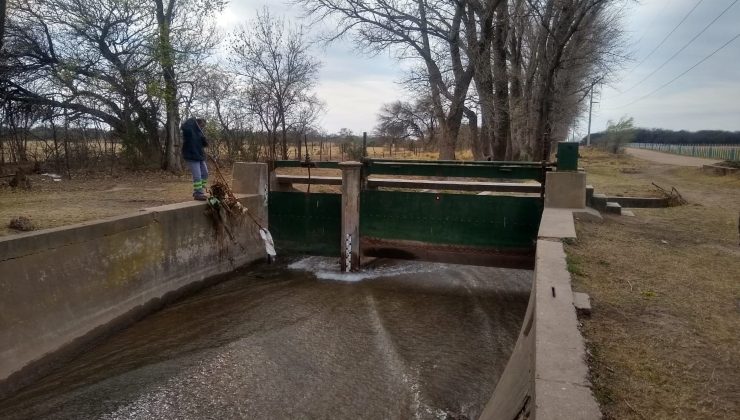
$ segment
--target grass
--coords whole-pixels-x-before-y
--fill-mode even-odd
[[[118,171],[113,174],[101,172],[90,172],[80,171],[74,172],[71,180],[65,179],[60,182],[54,182],[50,178],[31,174],[32,190],[13,189],[6,186],[0,186],[0,236],[19,233],[7,227],[12,218],[22,216],[30,218],[37,230],[62,226],[135,212],[143,208],[157,206],[191,200],[192,186],[189,174],[178,176],[157,170],[136,172]]]
[[[575,289],[591,294],[593,307],[592,318],[583,320],[583,331],[588,344],[594,391],[607,419],[740,419],[740,260],[738,220],[740,206],[740,177],[704,175],[698,168],[680,168],[640,161],[627,156],[610,156],[586,150],[583,164],[596,190],[614,194],[651,193],[650,182],[676,188],[690,201],[688,205],[664,209],[635,209],[636,217],[606,217],[602,224],[579,222],[577,226],[579,240],[566,246]],[[622,168],[636,168],[626,172]]]

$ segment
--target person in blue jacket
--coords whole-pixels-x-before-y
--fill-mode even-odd
[[[182,155],[188,166],[192,174],[193,180],[193,199],[203,201],[207,199],[206,192],[206,188],[208,176],[208,169],[206,163],[206,155],[204,148],[209,145],[203,131],[206,125],[206,120],[199,118],[190,118],[182,123],[181,127],[183,139],[182,146]]]

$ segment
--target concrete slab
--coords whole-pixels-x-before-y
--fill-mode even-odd
[[[583,172],[547,172],[546,176],[545,197],[545,207],[556,208],[583,208],[586,204],[586,174]]]
[[[591,306],[590,297],[587,293],[575,292],[573,294],[573,301],[578,315],[590,317],[591,313]]]
[[[576,234],[573,216],[573,209],[563,208],[545,208],[542,217],[538,234],[538,238],[572,239],[576,239]]]
[[[587,207],[583,209],[573,209],[573,214],[576,220],[581,220],[585,221],[598,223],[603,222],[603,218],[600,213],[600,212],[590,207]]]
[[[621,215],[621,210],[622,208],[620,204],[615,202],[607,202],[606,205],[605,210],[604,210],[606,213],[619,215],[620,213]]]
[[[633,211],[629,210],[622,209],[621,211],[621,215],[624,216],[631,217],[635,217],[635,213]]]

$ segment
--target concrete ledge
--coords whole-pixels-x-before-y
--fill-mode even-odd
[[[102,333],[109,324],[125,319],[138,310],[149,307],[166,295],[208,278],[232,271],[238,267],[265,257],[265,251],[256,226],[250,220],[229,227],[241,246],[234,244],[222,230],[216,229],[204,202],[189,202],[142,210],[134,214],[65,227],[0,238],[0,330],[0,395],[23,383],[42,361],[48,361],[60,350],[96,331]],[[265,221],[266,213],[263,196],[251,195],[240,199],[257,218]]]
[[[538,234],[538,238],[572,239],[576,239],[576,234],[573,216],[574,209],[560,208],[544,208]]]
[[[481,419],[503,420],[522,419],[593,420],[601,418],[600,410],[590,390],[584,340],[579,332],[573,293],[571,286],[562,239],[574,237],[573,214],[581,209],[546,209],[543,215],[536,252],[535,275],[529,303],[520,334],[512,354],[492,396],[481,415]]]
[[[670,197],[631,197],[609,196],[602,194],[593,194],[591,201],[593,207],[602,211],[605,210],[608,202],[618,203],[621,207],[628,208],[661,208],[670,207],[671,201]]]
[[[444,190],[505,192],[541,194],[541,184],[535,183],[495,182],[465,181],[455,181],[421,180],[386,178],[369,178],[366,185],[370,188],[398,188]],[[322,176],[314,176],[310,177],[303,175],[276,175],[277,183],[288,187],[293,184],[298,184],[341,185],[342,181],[341,177]]]

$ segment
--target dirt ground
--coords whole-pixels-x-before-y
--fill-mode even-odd
[[[0,183],[0,236],[20,233],[8,227],[10,220],[21,216],[30,218],[36,230],[62,226],[134,212],[144,208],[191,200],[192,188],[190,175],[177,176],[161,171],[131,172],[115,170],[113,174],[94,171],[82,172],[72,173],[72,179],[63,179],[57,182],[48,176],[30,175],[32,188],[28,190],[9,188],[6,183]]]
[[[707,176],[697,168],[658,164],[626,155],[616,156],[593,151],[581,151],[584,158],[581,164],[588,172],[588,181],[597,191],[613,195],[656,195],[652,182],[666,188],[676,187],[689,204],[666,209],[634,209],[635,217],[606,216],[603,224],[578,222],[578,241],[566,247],[576,290],[588,293],[592,297],[593,315],[583,321],[583,331],[588,343],[594,389],[606,419],[740,419],[740,239],[738,229],[740,210],[740,176]]]
[[[709,165],[721,162],[718,160],[708,159],[674,154],[664,153],[650,150],[634,148],[627,148],[626,153],[641,159],[657,163],[684,166],[702,167],[704,165]]]

